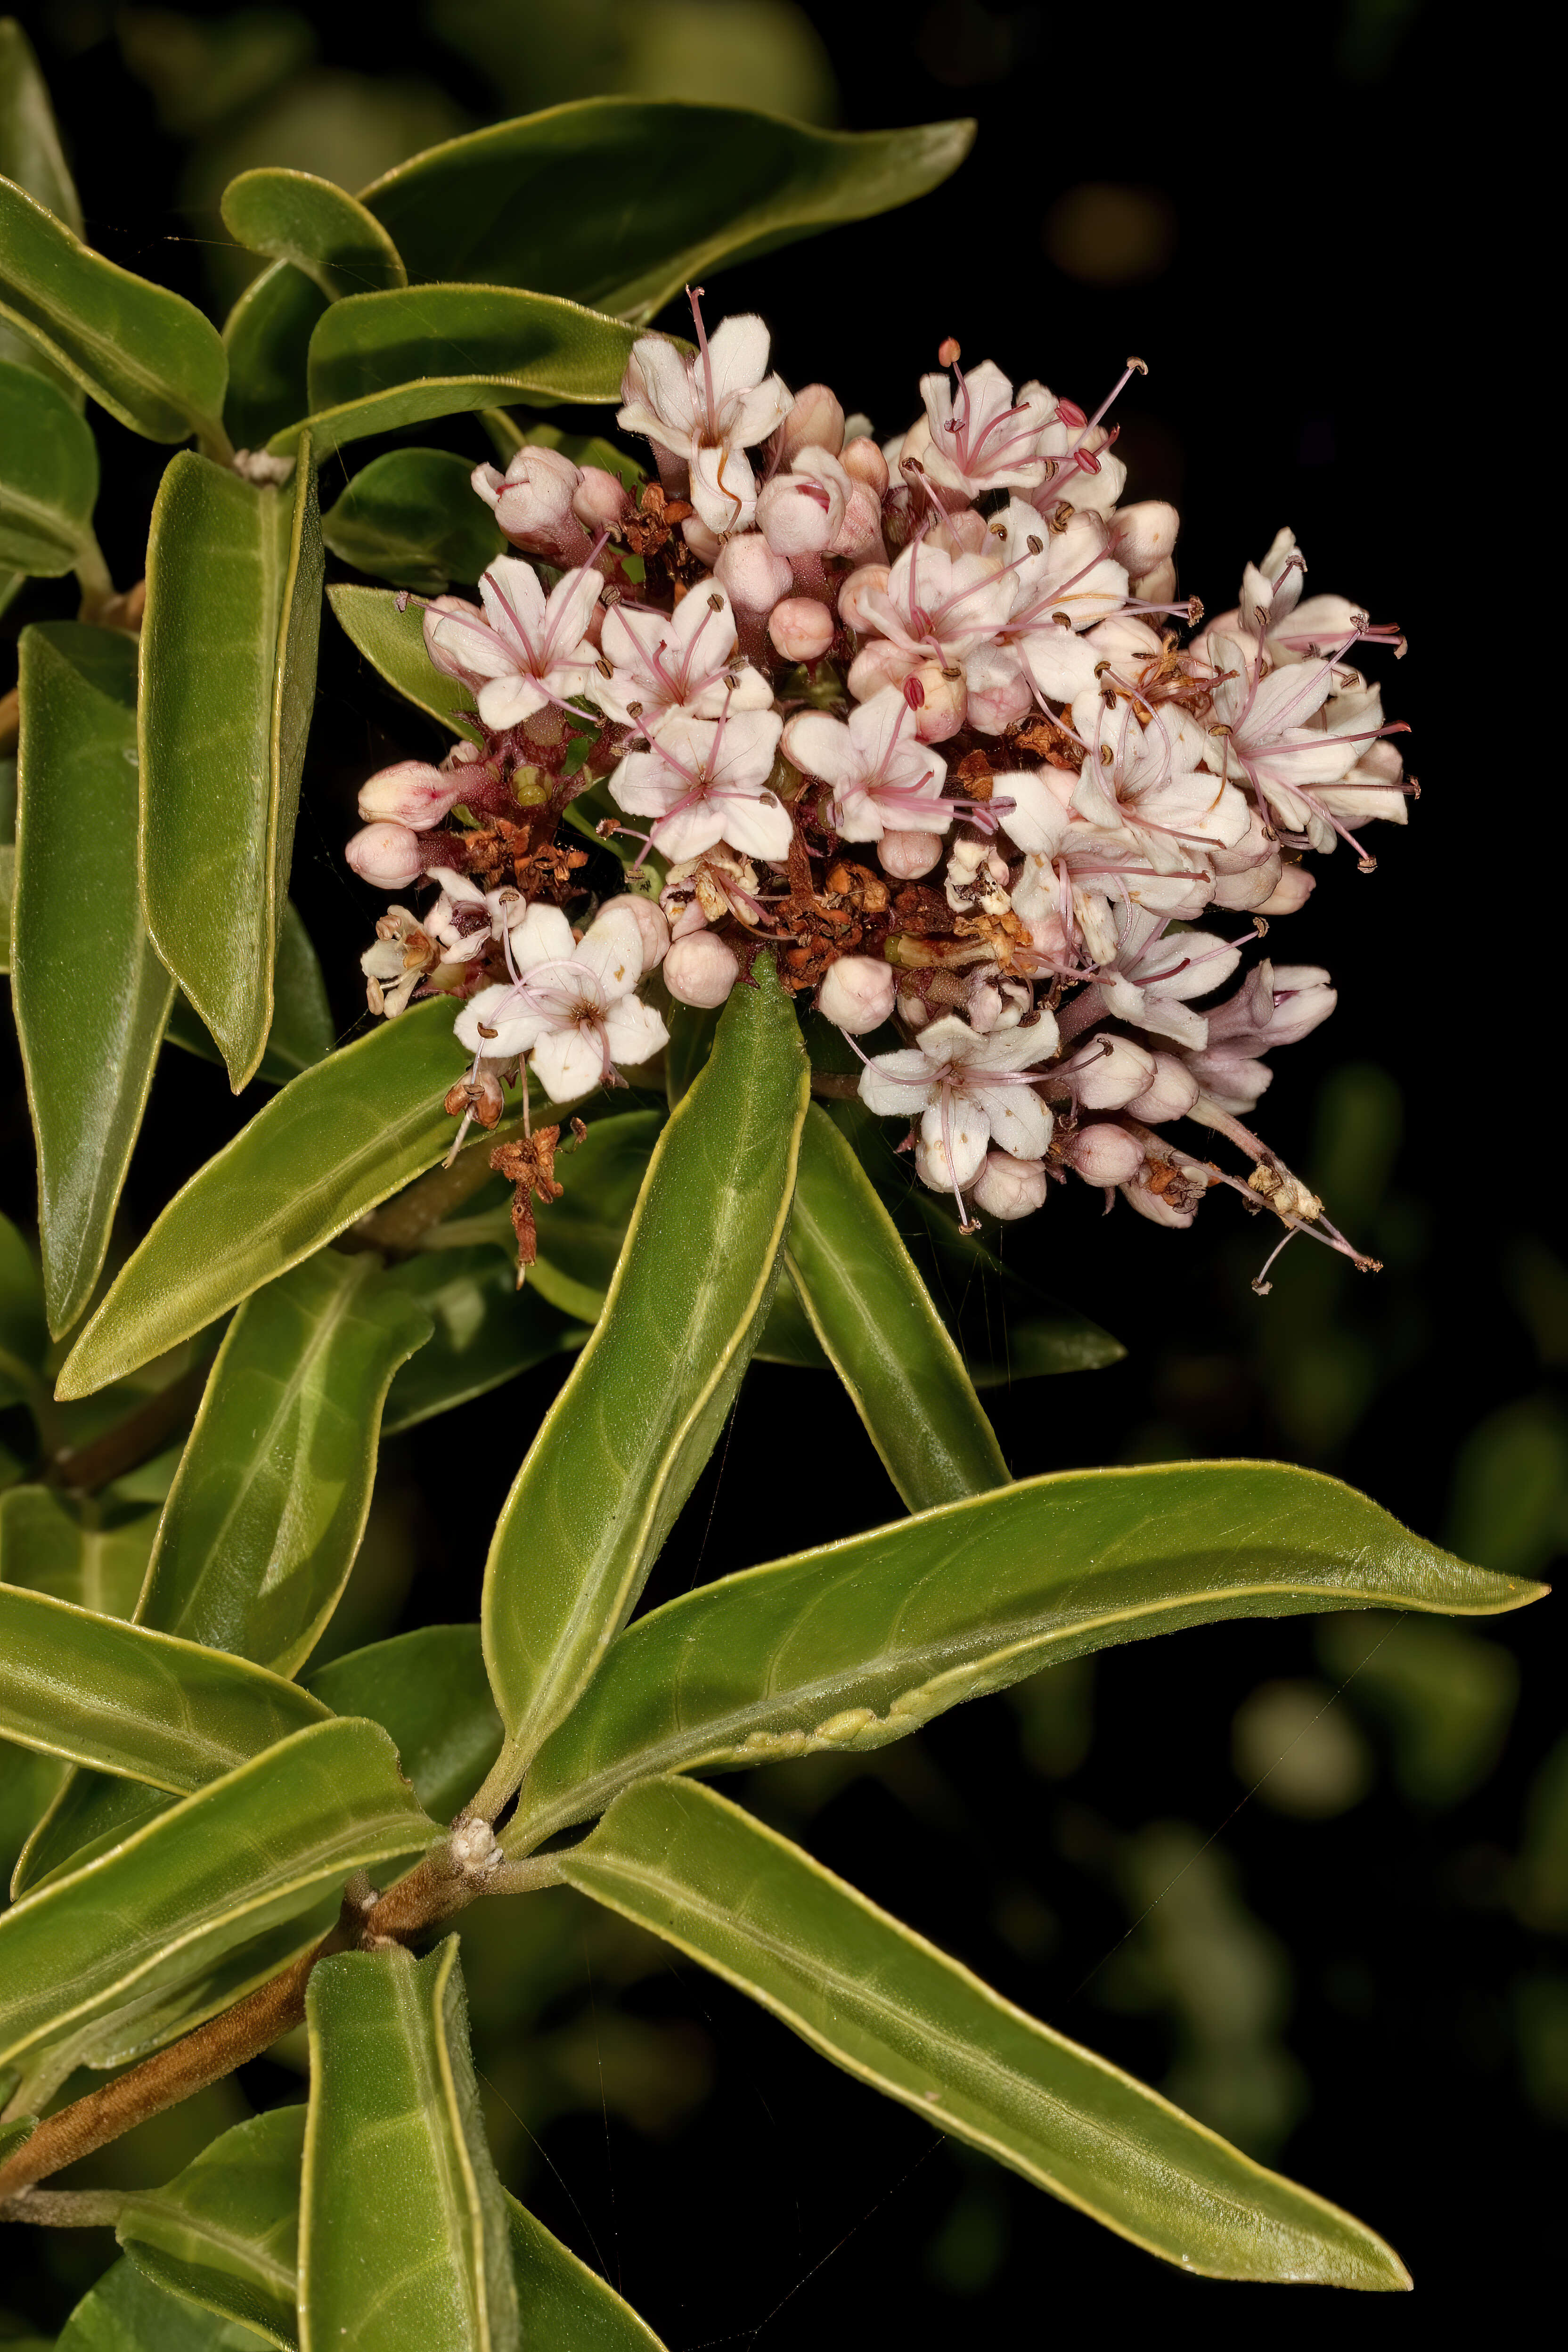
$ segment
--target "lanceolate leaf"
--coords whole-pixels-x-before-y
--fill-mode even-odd
[[[316,1724],[175,1805],[102,1858],[25,1900],[0,1918],[0,2062],[38,2054],[140,1997],[185,1979],[248,1938],[309,1907],[357,1868],[381,1865],[420,1851],[437,1833],[398,1772],[392,1742],[379,1727],[349,1718]]]
[[[451,1937],[421,1962],[398,1946],[377,1954],[346,1954],[321,1962],[311,1975],[307,1999],[311,2083],[301,2200],[299,2295],[301,2352],[426,2352],[449,2346],[477,2352],[513,2352],[521,2340],[505,2200],[482,2134],[456,1937]]]
[[[97,452],[91,431],[63,391],[36,373],[0,357],[0,567],[45,577],[66,573],[96,547],[90,521],[100,483]]]
[[[374,1474],[381,1410],[395,1370],[430,1336],[430,1319],[415,1301],[377,1283],[375,1259],[324,1250],[255,1293],[225,1336],[166,1504],[139,1614],[141,1622],[291,1675],[307,1656],[342,1593],[362,1536]]]
[[[134,879],[137,807],[135,646],[120,632],[56,622],[26,630],[21,643],[22,719],[12,986],[39,1161],[40,1229],[50,1328],[58,1336],[75,1323],[102,1267],[113,1216],[142,1118],[174,987],[144,928]]]
[[[240,244],[272,259],[293,263],[317,283],[329,299],[404,286],[407,278],[392,239],[376,220],[344,190],[309,173],[281,167],[246,171],[229,184],[222,198],[223,223]]]
[[[248,2326],[275,2344],[290,2348],[297,2344],[296,2288],[300,2190],[306,2109],[297,2104],[259,2115],[223,2133],[164,2188],[131,2193],[117,2229],[118,2241],[144,2275],[210,2311]]]
[[[10,1219],[0,1213],[0,1404],[37,1403],[41,1387],[41,1370],[49,1347],[41,1280],[29,1248]],[[0,1575],[10,1573],[0,1565]]]
[[[274,980],[274,1013],[267,1046],[256,1074],[258,1082],[279,1087],[325,1057],[335,1045],[335,1030],[319,960],[296,908],[287,905],[279,939]],[[188,1001],[177,995],[165,1031],[165,1041],[221,1066],[223,1057]]]
[[[300,780],[313,700],[322,560],[309,441],[305,443],[290,486],[258,488],[194,453],[181,453],[166,470],[153,513],[148,553],[147,610],[141,640],[141,883],[148,923],[162,956],[223,1051],[236,1092],[256,1073],[271,1024],[278,943],[285,908]]]
[[[824,1111],[815,1105],[807,1115],[786,1248],[786,1265],[816,1333],[839,1374],[896,1487],[910,1510],[921,1510],[1005,1485],[1009,1475],[995,1436],[923,1282],[852,1150]]]
[[[386,1727],[397,1747],[400,1765],[426,1812],[439,1820],[450,1819],[479,1785],[500,1748],[501,1727],[484,1669],[479,1626],[470,1624],[426,1626],[345,1654],[316,1671],[306,1682],[311,1695],[340,1715],[367,1717]]]
[[[454,732],[479,741],[481,736],[472,695],[458,681],[436,669],[425,648],[421,612],[412,604],[399,611],[397,595],[393,591],[335,583],[327,589],[327,599],[337,621],[366,660],[396,691]]]
[[[63,154],[47,87],[26,34],[15,18],[0,18],[0,172],[79,236],[83,226],[79,198]],[[83,403],[79,386],[49,361],[29,337],[0,322],[0,360],[13,362],[59,385],[78,410]]]
[[[19,1854],[11,1885],[13,1901],[107,1852],[175,1801],[144,1782],[120,1779],[91,1770],[79,1769],[68,1772]]]
[[[256,2352],[268,2339],[247,2327],[204,2309],[166,2289],[126,2256],[110,2269],[75,2309],[57,2342],[54,2352],[148,2352],[153,2346],[158,2352]]]
[[[158,1511],[118,1510],[95,1503],[68,1504],[58,1493],[43,1486],[25,1484],[0,1496],[0,1580],[47,1594],[110,1618],[131,1619],[142,1586],[158,1520]]]
[[[51,360],[121,422],[153,441],[174,442],[216,422],[222,408],[228,363],[218,331],[185,299],[111,263],[91,251],[49,211],[7,180],[0,180],[0,314],[37,341]]]
[[[487,1562],[483,1611],[486,1659],[510,1740],[494,1777],[517,1776],[542,1738],[573,1706],[636,1600],[654,1559],[715,1443],[768,1308],[790,1198],[809,1077],[791,1003],[764,959],[752,984],[730,997],[710,1064],[662,1131],[601,1320],[537,1436],[508,1499]]]
[[[310,416],[273,436],[269,447],[288,454],[308,426],[320,460],[348,442],[435,418],[519,400],[605,404],[617,400],[633,335],[620,321],[551,296],[489,286],[437,285],[351,297],[326,310],[311,336],[309,364]]]
[[[758,2000],[833,2063],[1138,2244],[1196,2274],[1279,2283],[1316,2283],[1386,2291],[1410,2285],[1402,2263],[1383,2241],[1352,2216],[1258,2164],[1109,2063],[1037,2022],[792,1845],[706,1789],[667,1780],[628,1792],[588,1840],[559,1858],[566,1880],[657,1933]]]
[[[384,1413],[384,1434],[392,1435],[488,1391],[554,1355],[581,1348],[588,1329],[548,1303],[531,1280],[519,1292],[513,1263],[497,1247],[477,1245],[423,1253],[387,1271],[382,1281],[421,1305],[434,1320],[434,1337],[395,1375]]]
[[[387,226],[415,279],[454,278],[538,289],[641,320],[717,266],[908,202],[944,181],[967,153],[975,126],[963,121],[858,135],[823,131],[750,110],[610,97],[564,105],[448,142],[398,167],[363,191],[361,201]],[[572,204],[558,201],[569,184]]]
[[[223,338],[228,357],[229,384],[224,413],[226,427],[237,446],[254,449],[264,446],[272,434],[303,415],[308,405],[307,362],[310,336],[329,300],[315,281],[289,262],[279,262],[262,271],[239,296],[224,326]]]
[[[509,2194],[504,2196],[522,2344],[551,2347],[552,2352],[666,2352],[661,2340],[603,2278],[586,2266]]]
[[[158,1356],[329,1242],[358,1218],[443,1158],[455,1127],[442,1108],[444,1096],[463,1066],[447,1002],[413,1008],[307,1071],[283,1089],[174,1197],[117,1278],[61,1370],[57,1393],[63,1398],[85,1395]],[[521,1126],[521,1109],[494,1130],[499,1141]]]
[[[594,1122],[585,1139],[560,1159],[557,1170],[567,1189],[540,1220],[540,1256],[528,1279],[552,1306],[592,1323],[601,1313],[664,1119],[661,1112],[644,1109]]]
[[[287,1681],[205,1648],[101,1616],[40,1593],[0,1586],[0,1733],[31,1748],[181,1794],[200,1788],[310,1723],[327,1719],[325,1707]]]
[[[486,504],[472,491],[468,461],[446,451],[413,448],[389,452],[357,473],[322,520],[323,539],[331,551],[356,569],[426,595],[442,594],[453,582],[472,586],[494,558],[508,551],[508,543]]]
[[[1080,1472],[1041,1477],[723,1580],[664,1605],[619,1637],[575,1710],[538,1756],[507,1837],[514,1848],[594,1811],[631,1779],[678,1769],[728,1767],[826,1748],[870,1748],[902,1736],[945,1708],[1089,1651],[1216,1620],[1384,1606],[1471,1615],[1510,1611],[1540,1596],[1542,1587],[1468,1566],[1415,1538],[1365,1496],[1320,1474],[1267,1463],[1232,1462]]]

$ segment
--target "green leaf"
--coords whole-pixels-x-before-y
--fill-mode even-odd
[[[27,628],[20,646],[22,716],[12,983],[19,1038],[38,1150],[41,1241],[50,1328],[58,1336],[80,1315],[104,1263],[112,1220],[142,1116],[174,988],[144,927],[135,883],[137,806],[135,645],[125,635],[70,622]]]
[[[163,2189],[131,2193],[117,2229],[118,2242],[142,2273],[165,2288],[216,2314],[250,2326],[275,2345],[297,2346],[296,2294],[300,2194],[306,2109],[297,2104],[259,2115],[223,2133]]]
[[[236,446],[258,450],[276,433],[303,415],[308,405],[308,354],[310,337],[329,300],[310,278],[289,263],[278,263],[262,271],[239,296],[224,326],[223,336],[228,360],[229,382],[224,414],[225,425]]]
[[[399,1947],[374,1954],[345,1954],[321,1961],[311,1974],[307,1998],[311,2085],[301,2194],[299,2295],[301,2352],[510,2352],[521,2343],[505,2198],[485,2142],[468,2042],[457,1937],[449,1937],[422,1962]]]
[[[900,1737],[948,1707],[1091,1650],[1220,1620],[1392,1605],[1436,1612],[1489,1614],[1526,1605],[1542,1588],[1467,1566],[1410,1534],[1377,1505],[1331,1477],[1289,1466],[1243,1461],[1066,1473],[1039,1477],[717,1581],[658,1608],[614,1643],[593,1684],[537,1758],[506,1838],[510,1851],[595,1811],[629,1780],[676,1769],[724,1769],[827,1748],[869,1749]]]
[[[79,236],[83,226],[79,198],[62,151],[47,89],[26,34],[15,18],[0,18],[0,171]],[[0,322],[0,359],[20,366],[60,387],[78,411],[83,404],[79,387],[49,362],[27,336]]]
[[[523,2345],[551,2347],[551,2352],[666,2352],[662,2341],[607,2283],[565,2247],[512,2197],[503,2191],[516,2294]]]
[[[47,1486],[24,1484],[0,1496],[0,1580],[50,1595],[106,1617],[127,1620],[132,1616],[144,1579],[159,1515],[157,1511],[113,1512],[89,1503],[72,1505]]]
[[[10,1886],[14,1901],[68,1870],[78,1868],[122,1842],[126,1836],[157,1814],[168,1810],[173,1799],[144,1783],[73,1769],[66,1773],[22,1847]]]
[[[556,450],[579,467],[596,467],[616,476],[635,497],[648,478],[646,467],[602,436],[570,434],[531,414],[523,425],[500,409],[485,412],[483,421],[499,455],[506,464],[522,446]]]
[[[279,1087],[332,1051],[336,1034],[319,959],[296,908],[287,904],[278,943],[274,980],[274,1013],[267,1045],[255,1076],[258,1082]],[[221,1066],[223,1056],[188,1001],[177,993],[165,1031],[165,1041]]]
[[[397,1770],[395,1750],[381,1727],[350,1718],[314,1725],[173,1806],[103,1857],[38,1892],[0,1917],[0,2063],[66,2043],[132,2000],[193,1978],[204,1965],[305,1909],[354,1870],[394,1862],[420,1851],[437,1833]]]
[[[116,1279],[60,1371],[57,1392],[63,1400],[89,1393],[163,1353],[316,1250],[445,1156],[455,1130],[441,1104],[463,1061],[451,1032],[452,1006],[444,1000],[413,1008],[305,1072],[279,1092],[174,1196]],[[521,1129],[521,1109],[493,1131],[497,1141]]]
[[[331,300],[347,295],[405,287],[407,276],[393,242],[380,224],[340,186],[306,172],[282,168],[247,170],[228,184],[220,202],[224,224],[241,245],[273,260],[292,263],[307,274]]]
[[[192,452],[179,454],[166,469],[153,512],[147,560],[147,610],[141,638],[141,883],[147,921],[163,958],[222,1050],[237,1093],[256,1074],[272,1022],[275,963],[285,908],[301,768],[314,694],[322,561],[309,441],[303,443],[291,488],[257,487]]]
[[[326,592],[331,610],[352,642],[380,676],[399,693],[454,733],[476,741],[483,739],[472,697],[460,682],[437,670],[426,651],[421,614],[416,606],[401,609],[395,592],[348,584],[332,584]]]
[[[786,1266],[821,1344],[841,1378],[893,1483],[910,1510],[921,1510],[1005,1485],[1010,1477],[996,1438],[966,1373],[961,1358],[892,1223],[848,1143],[820,1108],[813,1105],[805,1124],[785,1255]]]
[[[0,357],[0,566],[39,577],[66,574],[97,548],[90,521],[99,487],[98,454],[92,433],[66,394],[42,375]]]
[[[563,105],[446,142],[398,167],[362,192],[362,201],[390,231],[414,279],[455,278],[531,287],[642,320],[713,268],[847,221],[867,217],[907,203],[944,181],[966,155],[975,127],[966,121],[861,134],[822,131],[748,109],[609,98]]]
[[[0,2164],[4,2162],[25,2145],[36,2127],[37,2117],[25,2116],[0,2123]]]
[[[252,2352],[272,2339],[195,2305],[164,2289],[127,2257],[115,2263],[75,2308],[57,2343],[54,2352]]]
[[[395,1374],[384,1413],[383,1434],[391,1435],[485,1393],[557,1353],[575,1351],[586,1339],[587,1330],[546,1302],[531,1282],[519,1292],[511,1262],[493,1246],[478,1244],[457,1249],[425,1252],[387,1271],[383,1282],[420,1304],[434,1320],[434,1337]]]
[[[326,1709],[293,1685],[236,1658],[82,1609],[43,1593],[0,1586],[0,1731],[26,1747],[181,1794],[199,1789],[304,1727],[325,1718]]]
[[[478,1624],[425,1626],[339,1657],[307,1678],[307,1689],[338,1715],[367,1717],[387,1729],[397,1748],[400,1765],[426,1811],[437,1820],[450,1819],[479,1785],[499,1750],[502,1729],[485,1671]]]
[[[183,441],[194,431],[212,429],[222,411],[228,363],[220,335],[191,303],[94,254],[48,210],[7,180],[0,179],[0,314],[34,339],[53,362],[121,423],[155,442]]]
[[[469,586],[509,545],[491,512],[471,488],[471,467],[466,459],[441,450],[411,448],[394,451],[375,459],[354,477],[322,520],[322,535],[328,549],[356,569],[425,594],[441,594],[454,581]]]
[[[588,1840],[558,1857],[564,1879],[669,1941],[750,1995],[835,2063],[1147,2250],[1198,2275],[1378,2289],[1407,2288],[1409,2275],[1384,2241],[1346,2213],[1255,2162],[1114,2066],[1036,2021],[792,1845],[709,1790],[667,1780],[628,1791]]]
[[[269,446],[277,454],[289,453],[308,428],[321,460],[348,442],[426,421],[517,400],[607,404],[617,401],[633,338],[630,328],[578,304],[504,287],[437,285],[351,297],[328,308],[312,333],[309,362],[310,416],[273,436]]]
[[[552,1307],[592,1324],[601,1314],[665,1118],[658,1110],[641,1110],[594,1122],[584,1140],[559,1155],[556,1172],[566,1191],[540,1213],[540,1251],[528,1280]]]
[[[0,1213],[0,1407],[19,1402],[35,1402],[41,1390],[41,1369],[50,1344],[40,1274],[30,1249],[10,1220]]]
[[[486,1660],[510,1739],[497,1773],[518,1776],[539,1744],[574,1704],[636,1601],[651,1566],[717,1439],[768,1309],[787,1214],[809,1076],[791,1003],[764,958],[752,985],[731,995],[709,1065],[659,1136],[603,1317],[542,1426],[508,1497],[487,1561],[482,1616]]]
[[[325,1250],[256,1292],[234,1318],[220,1348],[163,1512],[139,1616],[146,1624],[292,1675],[308,1656],[342,1593],[362,1537],[374,1480],[382,1407],[395,1370],[429,1337],[431,1320],[414,1299],[377,1283],[374,1258]]]

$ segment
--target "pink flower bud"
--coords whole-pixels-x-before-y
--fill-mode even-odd
[[[826,607],[811,597],[785,598],[773,609],[767,631],[779,656],[790,661],[811,662],[821,658],[832,643],[835,631],[833,616]]]
[[[1272,918],[1300,911],[1316,887],[1316,877],[1302,864],[1284,866],[1275,889],[1268,898],[1252,911]]]
[[[725,543],[699,516],[694,515],[685,520],[681,527],[685,542],[700,561],[712,569],[716,566]]]
[[[848,1034],[858,1034],[879,1026],[891,1016],[895,994],[895,976],[891,966],[874,957],[850,955],[842,957],[830,966],[818,990],[818,1008],[826,1019]]]
[[[889,479],[888,462],[875,442],[868,437],[861,437],[848,442],[841,451],[841,463],[852,479],[866,486],[880,500],[887,491]]]
[[[718,937],[705,929],[673,940],[664,962],[664,978],[671,995],[683,1003],[699,1008],[710,1008],[724,1003],[739,978],[740,965],[732,950]]]
[[[1022,1160],[994,1149],[987,1153],[972,1193],[976,1205],[1001,1221],[1013,1221],[1034,1213],[1043,1206],[1048,1187],[1044,1161]]]
[[[800,390],[778,430],[778,451],[781,467],[793,467],[797,451],[815,446],[837,457],[844,444],[845,413],[835,394],[826,384],[812,383]]]
[[[463,779],[412,759],[393,765],[369,777],[359,790],[358,807],[361,817],[369,821],[384,820],[418,832],[439,824],[462,795]]]
[[[572,513],[593,537],[605,530],[617,531],[635,509],[633,499],[617,477],[602,467],[584,467],[572,499]]]
[[[1150,1050],[1123,1036],[1101,1034],[1092,1038],[1063,1066],[1063,1074],[1073,1077],[1075,1100],[1081,1108],[1095,1110],[1121,1108],[1149,1087],[1156,1076],[1156,1057]]]
[[[965,677],[961,667],[952,674],[936,661],[922,662],[903,679],[901,691],[913,717],[914,732],[919,740],[933,744],[949,739],[964,726],[967,705]]]
[[[886,552],[881,530],[881,501],[865,485],[851,483],[843,520],[828,551],[858,566],[883,561]]]
[[[608,899],[599,909],[599,919],[615,914],[628,916],[636,924],[642,940],[644,975],[658,967],[666,956],[670,939],[669,924],[660,907],[647,898],[634,894],[626,894]]]
[[[838,612],[847,626],[864,635],[878,625],[866,601],[868,595],[885,596],[889,578],[889,568],[885,562],[864,564],[851,572],[843,582],[838,594]]]
[[[424,870],[425,854],[417,834],[403,824],[383,821],[370,824],[352,837],[343,853],[351,867],[368,882],[381,887],[398,888],[414,881]]]
[[[720,551],[712,569],[736,608],[754,613],[767,613],[790,592],[795,579],[789,564],[772,550],[761,532],[748,532],[729,540]]]
[[[1198,1097],[1198,1086],[1184,1063],[1172,1054],[1159,1052],[1154,1054],[1155,1073],[1150,1085],[1126,1105],[1135,1116],[1153,1126],[1185,1115]]]
[[[1134,581],[1173,559],[1180,521],[1177,510],[1166,501],[1149,499],[1120,508],[1114,514],[1108,553],[1124,567]]]
[[[945,847],[942,837],[932,833],[910,830],[888,832],[877,845],[878,855],[884,872],[896,880],[913,880],[928,873],[942,860]]]
[[[469,669],[461,656],[466,643],[484,643],[484,638],[468,641],[466,631],[450,631],[457,650],[449,650],[437,637],[437,626],[445,615],[468,620],[488,635],[488,625],[482,609],[468,600],[451,595],[441,595],[428,601],[424,609],[422,626],[426,653],[435,667],[443,674],[468,682],[478,675]]]
[[[788,558],[820,552],[833,542],[844,520],[850,486],[841,466],[830,453],[819,446],[801,447],[789,472],[777,475],[759,490],[756,506],[756,521],[771,550]]]
[[[1129,1183],[1136,1178],[1143,1160],[1143,1145],[1124,1129],[1109,1123],[1096,1123],[1082,1128],[1062,1142],[1063,1155],[1085,1181],[1101,1188]]]
[[[479,467],[472,478],[475,489],[492,506],[500,527],[516,544],[573,562],[579,562],[587,546],[586,534],[573,512],[573,496],[581,478],[580,469],[558,451],[525,446],[514,455],[500,485],[493,483],[494,468]]]

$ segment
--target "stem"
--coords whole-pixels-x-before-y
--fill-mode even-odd
[[[430,1171],[386,1205],[359,1220],[343,1238],[352,1246],[382,1249],[395,1255],[407,1255],[416,1249],[423,1234],[477,1193],[490,1178],[490,1139],[483,1137],[462,1151],[451,1166]]]
[[[134,2202],[136,2192],[118,2190],[48,2191],[27,2188],[0,2205],[0,2220],[54,2227],[116,2227],[128,2207]]]
[[[197,446],[200,453],[225,466],[231,464],[236,453],[221,420],[203,418],[197,421]]]
[[[73,570],[82,591],[78,617],[79,621],[90,624],[99,622],[105,607],[117,598],[113,581],[96,540],[89,534],[88,541],[81,551]]]
[[[55,1455],[46,1470],[47,1484],[79,1493],[95,1492],[162,1450],[164,1442],[193,1416],[199,1406],[210,1368],[211,1355],[207,1355],[112,1427],[84,1446]]]

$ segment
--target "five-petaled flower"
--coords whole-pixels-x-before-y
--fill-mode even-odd
[[[532,565],[517,557],[500,557],[486,571],[479,583],[482,610],[447,597],[427,606],[424,624],[426,647],[437,667],[466,683],[476,695],[480,719],[488,729],[499,731],[520,724],[542,709],[583,697],[595,682],[595,651],[584,633],[605,583],[592,568],[568,571],[547,595]]]
[[[651,845],[671,860],[693,859],[722,840],[747,855],[778,861],[787,856],[794,832],[789,810],[768,786],[784,722],[774,711],[731,710],[716,719],[697,719],[679,711],[663,722],[647,751],[628,753],[610,778],[610,789],[619,806],[628,814],[652,817]]]
[[[991,1140],[1019,1160],[1038,1160],[1045,1154],[1052,1131],[1052,1113],[1031,1087],[1030,1074],[1057,1050],[1058,1026],[1050,1012],[1042,1011],[1028,1024],[980,1034],[952,1014],[923,1027],[913,1046],[868,1059],[859,1082],[859,1097],[878,1114],[921,1118],[916,1162],[922,1180],[936,1189],[952,1188],[956,1195],[977,1176]]]
[[[703,524],[717,534],[743,529],[752,521],[756,499],[755,478],[743,452],[764,440],[784,421],[792,398],[779,375],[768,373],[770,337],[763,320],[752,314],[728,319],[709,337],[693,297],[699,351],[689,358],[660,335],[639,338],[630,354],[617,424],[625,430],[639,433],[689,468],[689,497]]]
[[[611,910],[575,940],[565,915],[556,908],[536,903],[510,934],[510,958],[517,978],[481,990],[460,1012],[456,1024],[458,1038],[475,1055],[491,1062],[529,1055],[535,1074],[552,1101],[574,1100],[599,1085],[614,1082],[618,1066],[645,1063],[668,1041],[663,1019],[635,994],[644,969],[644,945],[638,924],[626,912]]]

